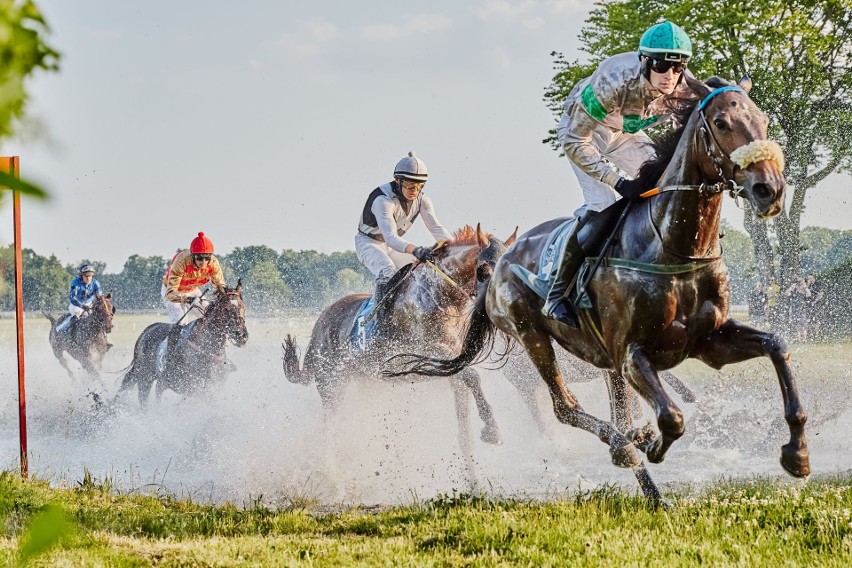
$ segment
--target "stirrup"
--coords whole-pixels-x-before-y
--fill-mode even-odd
[[[572,328],[579,329],[580,325],[578,315],[574,306],[570,299],[566,297],[562,297],[550,306],[545,305],[542,311],[547,317],[554,319]]]

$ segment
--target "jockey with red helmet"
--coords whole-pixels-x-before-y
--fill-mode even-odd
[[[178,252],[173,258],[163,278],[161,294],[170,322],[174,324],[180,321],[191,308],[194,300],[202,295],[200,288],[210,282],[218,289],[225,289],[224,277],[218,259],[213,255],[214,249],[213,244],[210,239],[205,236],[203,232],[199,232],[197,237],[192,240],[189,248]]]
[[[370,193],[362,211],[355,241],[356,254],[359,260],[375,277],[374,305],[378,303],[386,293],[387,283],[398,269],[417,260],[423,261],[432,259],[432,250],[428,247],[415,245],[402,238],[419,215],[436,241],[452,240],[452,234],[445,229],[437,218],[430,198],[422,192],[428,176],[425,163],[411,151],[396,164],[391,182],[379,186]],[[382,317],[379,312],[377,322]]]

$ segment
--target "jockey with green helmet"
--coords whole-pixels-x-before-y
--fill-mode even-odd
[[[417,260],[423,261],[432,259],[431,249],[424,246],[417,246],[403,238],[419,215],[436,241],[452,240],[452,234],[444,228],[436,216],[432,202],[422,191],[428,176],[426,165],[414,152],[409,152],[394,167],[393,180],[374,189],[368,197],[362,211],[355,239],[355,246],[358,259],[375,277],[374,306],[378,304],[387,291],[386,286],[389,280],[398,269]],[[381,310],[377,316],[377,323],[381,322]]]
[[[79,273],[71,282],[69,296],[70,301],[69,306],[69,311],[70,317],[66,317],[56,328],[57,332],[62,332],[68,329],[72,321],[79,318],[87,316],[97,295],[102,294],[102,290],[100,284],[94,277],[95,272],[94,267],[87,263],[80,266]]]
[[[637,50],[619,54],[603,60],[592,75],[580,81],[571,91],[563,107],[563,114],[557,129],[557,138],[575,173],[583,193],[585,204],[574,214],[578,219],[568,240],[562,261],[543,309],[545,314],[573,327],[579,327],[574,307],[565,293],[586,257],[577,238],[580,229],[596,213],[608,207],[621,197],[632,199],[648,189],[632,177],[636,176],[641,165],[654,156],[650,140],[643,129],[671,120],[666,104],[671,99],[689,96],[689,89],[682,81],[688,62],[692,55],[692,44],[686,33],[674,23],[665,21],[651,27],[642,34]]]

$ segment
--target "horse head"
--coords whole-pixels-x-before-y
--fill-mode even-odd
[[[517,235],[517,229],[505,242],[482,231],[478,223],[475,231],[471,226],[467,225],[456,231],[453,240],[442,244],[435,249],[435,257],[438,267],[457,282],[459,287],[470,295],[475,294],[478,284],[488,279],[497,261],[509,246],[514,243]]]
[[[248,333],[245,320],[245,306],[241,292],[242,288],[241,279],[239,279],[236,288],[217,289],[215,300],[206,311],[205,317],[223,329],[225,336],[239,346],[244,346],[248,339]]]
[[[89,316],[90,320],[105,332],[103,333],[110,333],[112,330],[113,320],[113,316],[115,312],[115,307],[111,304],[112,291],[105,295],[98,294],[92,305],[92,309]]]
[[[697,121],[694,147],[701,156],[701,171],[706,179],[729,184],[732,195],[745,197],[756,215],[762,218],[770,218],[778,214],[783,208],[786,183],[783,173],[784,165],[783,153],[778,143],[767,138],[768,118],[748,96],[752,81],[745,76],[737,85],[714,77],[706,83],[685,77],[690,87],[701,99],[695,107],[692,120]]]

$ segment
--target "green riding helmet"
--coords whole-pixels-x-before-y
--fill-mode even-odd
[[[692,43],[685,31],[674,23],[665,21],[649,28],[642,36],[639,43],[639,53],[651,58],[672,61],[687,61],[692,55]]]

